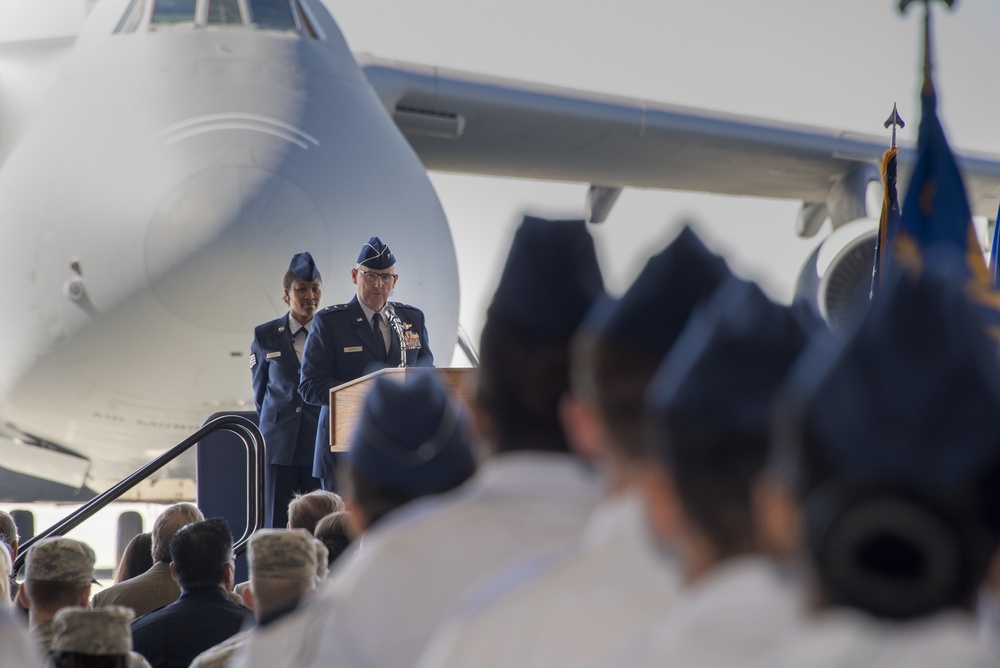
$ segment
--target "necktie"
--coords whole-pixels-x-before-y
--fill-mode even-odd
[[[380,359],[386,359],[386,348],[381,326],[382,320],[380,313],[375,313],[372,317],[372,327],[375,335],[376,343],[375,351],[379,355]]]

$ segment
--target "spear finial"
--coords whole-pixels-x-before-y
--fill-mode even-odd
[[[896,127],[905,128],[905,123],[898,114],[897,105],[894,103],[893,109],[890,115],[883,125],[886,128],[892,127],[892,133],[891,148],[896,149]]]

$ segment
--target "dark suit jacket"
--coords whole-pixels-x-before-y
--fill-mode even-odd
[[[255,403],[259,418],[259,426],[265,442],[267,463],[285,466],[308,466],[313,462],[316,434],[320,408],[304,402],[298,391],[300,380],[300,365],[295,352],[288,324],[290,315],[286,313],[282,317],[256,327],[251,348],[251,372]]]
[[[329,447],[329,389],[381,368],[400,366],[399,338],[393,330],[387,355],[383,356],[377,352],[375,335],[356,296],[348,303],[329,306],[315,315],[303,356],[300,391],[305,401],[321,408],[316,439],[313,477],[330,479],[334,477],[335,458]],[[430,349],[423,313],[415,307],[390,301],[402,324],[407,348],[407,366],[433,366],[433,355]]]
[[[133,649],[144,656],[153,668],[187,668],[197,655],[236,634],[243,626],[250,627],[253,623],[253,612],[228,600],[225,591],[218,587],[182,589],[180,598],[173,603],[134,620],[131,625]]]

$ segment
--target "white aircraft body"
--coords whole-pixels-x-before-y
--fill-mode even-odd
[[[63,35],[0,42],[0,271],[4,288],[0,309],[13,317],[0,335],[0,467],[75,488],[103,489],[191,433],[213,412],[252,409],[247,351],[253,326],[284,312],[279,282],[293,253],[310,249],[325,277],[328,302],[339,297],[359,247],[373,233],[387,241],[400,257],[398,298],[425,310],[438,364],[446,365],[456,345],[459,297],[458,270],[449,226],[424,169],[589,182],[588,217],[603,221],[622,187],[637,186],[802,200],[799,233],[814,234],[824,219],[853,232],[837,238],[834,258],[871,236],[871,222],[845,225],[868,217],[866,193],[886,144],[882,139],[353,55],[321,0],[28,0],[6,5],[5,21],[57,12],[80,15],[79,29]],[[961,153],[974,213],[992,217],[1000,200],[1000,156]],[[162,471],[160,485],[145,488],[143,499],[189,494],[166,481],[193,478],[190,457]],[[835,262],[815,276],[815,291],[826,290]],[[904,176],[914,154],[908,146],[901,155]]]

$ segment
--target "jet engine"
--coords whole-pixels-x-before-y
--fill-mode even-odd
[[[840,334],[850,332],[861,319],[868,308],[875,246],[878,230],[878,218],[860,218],[836,228],[811,254],[800,272],[796,287],[796,299],[805,299],[821,315],[835,333]]]

